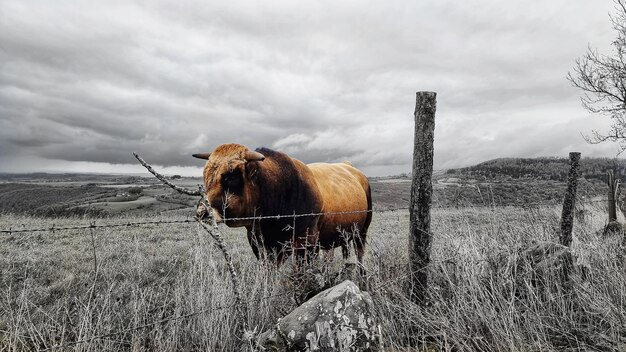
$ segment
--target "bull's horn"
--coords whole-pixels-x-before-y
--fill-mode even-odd
[[[196,158],[208,160],[210,156],[211,153],[199,153],[191,155]]]
[[[263,161],[265,158],[266,157],[262,154],[258,152],[254,151],[248,151],[250,150],[246,151],[244,155],[244,159],[248,161]]]

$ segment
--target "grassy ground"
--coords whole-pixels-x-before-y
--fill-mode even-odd
[[[534,243],[557,240],[560,211],[556,208],[524,209],[511,207],[436,209],[432,213],[434,237],[427,306],[419,307],[410,302],[404,294],[407,282],[408,214],[402,211],[375,213],[370,232],[369,249],[366,256],[367,284],[375,304],[386,351],[424,350],[543,350],[626,350],[626,274],[620,260],[620,239],[604,237],[596,232],[605,222],[606,210],[589,208],[579,213],[575,223],[573,250],[577,267],[567,283],[548,276],[538,285],[536,278],[517,271],[521,251]],[[88,341],[59,350],[237,350],[238,344],[231,283],[222,255],[205,232],[192,223],[30,233],[0,234],[0,350],[37,350],[82,340]],[[277,270],[255,261],[242,230],[224,228],[223,232],[241,275],[251,329],[261,333],[295,307],[301,290],[293,278],[293,268],[288,264]],[[6,215],[0,217],[0,228],[31,228],[89,224],[90,218],[52,219]],[[96,224],[145,220],[156,221],[160,218],[97,219]],[[334,260],[328,273],[329,278],[341,268],[342,260]],[[184,316],[175,320],[166,320],[174,316]]]

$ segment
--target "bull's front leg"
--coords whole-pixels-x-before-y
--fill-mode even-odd
[[[261,237],[254,231],[250,228],[247,228],[247,238],[255,256],[256,256],[257,260],[265,259],[265,256],[261,249],[262,248]]]
[[[293,245],[296,258],[301,266],[303,265],[305,266],[312,263],[317,257],[319,253],[319,232],[307,230],[306,232],[300,236],[296,237]]]

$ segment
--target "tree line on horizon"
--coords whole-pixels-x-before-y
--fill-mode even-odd
[[[569,170],[569,159],[557,157],[540,157],[538,158],[500,158],[487,161],[469,167],[450,169],[446,171],[446,176],[462,176],[482,180],[492,180],[505,178],[516,179],[531,179],[561,181],[566,182]],[[626,159],[606,158],[584,158],[580,160],[579,172],[579,176],[588,180],[598,180],[604,182],[607,180],[607,171],[612,170],[618,179],[622,182],[626,181]]]

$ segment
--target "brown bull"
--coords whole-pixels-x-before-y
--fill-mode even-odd
[[[249,242],[256,257],[261,258],[267,256],[279,264],[294,250],[298,258],[303,259],[316,255],[319,249],[330,250],[341,246],[344,258],[349,255],[348,243],[353,240],[358,260],[362,262],[367,232],[372,216],[371,192],[368,180],[363,173],[348,163],[315,163],[307,165],[281,152],[261,147],[254,152],[244,146],[236,144],[219,145],[212,153],[194,154],[196,158],[207,159],[203,174],[207,197],[215,217],[230,227],[246,227]],[[280,215],[281,218],[237,219]],[[293,217],[293,214],[319,214]]]

